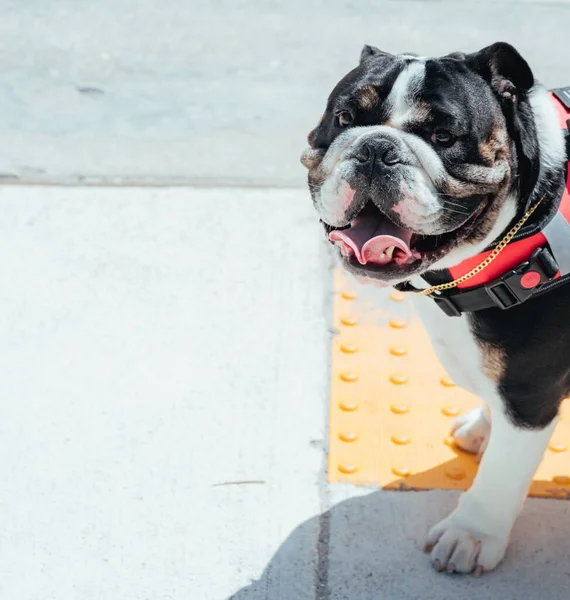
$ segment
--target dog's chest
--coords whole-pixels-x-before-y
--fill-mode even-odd
[[[483,364],[484,354],[474,335],[471,330],[467,316],[455,317],[448,317],[430,298],[419,296],[414,296],[413,305],[427,332],[438,357],[443,366],[456,383],[465,389],[475,394],[487,398],[496,395],[496,386],[485,374]]]

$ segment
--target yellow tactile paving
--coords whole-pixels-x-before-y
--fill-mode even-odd
[[[343,275],[337,271],[335,278],[334,326],[339,332],[332,341],[332,370],[330,416],[329,481],[379,486],[395,489],[467,489],[472,483],[477,467],[474,456],[458,449],[448,434],[455,417],[478,405],[479,399],[456,386],[439,364],[428,338],[418,319],[412,314],[407,296],[392,291],[388,304],[394,308],[382,316],[368,310],[359,298],[359,289],[352,284],[348,287]],[[530,496],[570,497],[570,400],[563,404],[562,417],[531,487]]]

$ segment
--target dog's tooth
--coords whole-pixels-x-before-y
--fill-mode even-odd
[[[391,246],[393,247],[390,247],[385,250],[385,254],[388,258],[392,259],[393,254],[395,250],[395,246]]]

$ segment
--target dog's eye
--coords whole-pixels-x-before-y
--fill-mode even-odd
[[[449,147],[453,145],[456,138],[448,131],[444,129],[436,129],[433,133],[431,137],[431,141],[436,144],[445,147]]]
[[[340,127],[345,127],[349,125],[353,122],[354,118],[352,114],[348,111],[341,111],[336,115],[337,119],[337,122]]]

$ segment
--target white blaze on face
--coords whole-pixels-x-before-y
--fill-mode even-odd
[[[414,96],[421,91],[425,77],[425,59],[414,59],[408,65],[398,76],[387,99],[387,103],[390,107],[390,121],[393,127],[400,129],[408,123],[416,118],[417,107],[414,106]]]
[[[424,119],[426,108],[416,103],[415,98],[422,88],[425,77],[425,58],[412,58],[398,76],[386,100],[389,111],[388,124],[350,128],[337,137],[328,150],[320,166],[324,179],[316,202],[322,219],[330,225],[339,226],[349,224],[343,220],[354,198],[355,192],[346,181],[353,175],[354,162],[345,158],[367,137],[386,136],[402,140],[405,151],[409,152],[408,163],[417,165],[409,169],[402,183],[401,191],[402,195],[396,209],[404,225],[420,233],[431,234],[442,209],[436,187],[436,181],[445,176],[445,170],[439,157],[430,144],[417,136],[402,130],[407,123]],[[402,60],[409,61],[411,57],[402,55]]]

